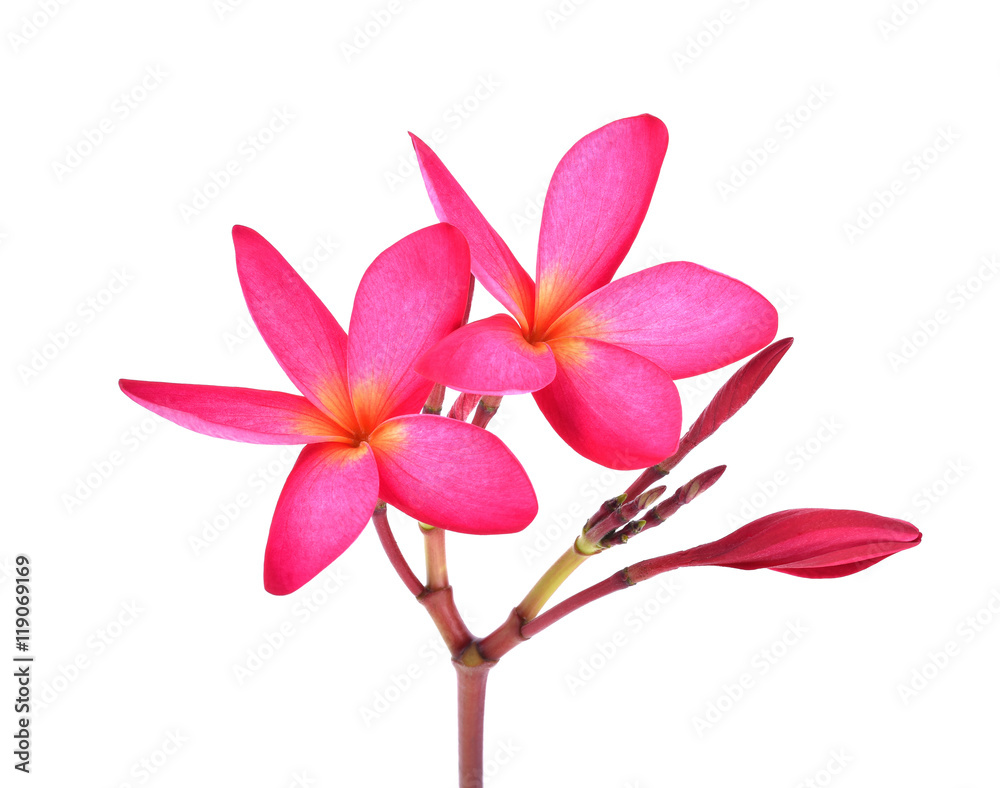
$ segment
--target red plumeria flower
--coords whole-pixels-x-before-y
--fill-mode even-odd
[[[175,423],[206,435],[251,443],[306,444],[282,489],[270,529],[264,560],[264,587],[273,594],[287,594],[299,588],[336,559],[360,535],[380,498],[421,521],[450,530],[478,534],[511,533],[525,528],[538,512],[534,491],[520,463],[496,436],[470,424],[432,415],[417,415],[434,383],[412,371],[413,361],[461,323],[467,303],[470,269],[468,246],[458,229],[441,223],[413,233],[383,252],[367,270],[357,290],[348,335],[298,274],[266,240],[251,229],[237,226],[233,231],[238,272],[249,311],[276,360],[303,396],[251,389],[122,380],[119,386],[132,400]]]
[[[734,279],[689,262],[670,262],[611,281],[635,238],[649,205],[669,139],[663,122],[645,115],[616,121],[584,137],[562,158],[550,182],[542,215],[535,283],[437,156],[415,136],[413,141],[425,183],[438,218],[458,227],[470,242],[473,274],[514,316],[498,315],[469,324],[448,336],[417,363],[417,371],[462,392],[499,395],[532,392],[541,410],[558,434],[581,455],[613,469],[633,469],[655,464],[676,451],[681,425],[681,405],[674,380],[715,370],[760,349],[776,336],[777,310],[757,292]]]

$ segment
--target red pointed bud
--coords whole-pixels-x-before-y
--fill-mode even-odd
[[[448,414],[448,418],[465,421],[476,406],[482,396],[477,394],[461,393],[452,406]]]
[[[908,522],[859,511],[819,509],[799,509],[780,512],[761,518],[714,542],[670,555],[639,563],[630,568],[631,577],[637,582],[669,570],[685,566],[722,566],[747,570],[765,568],[807,578],[829,578],[845,576],[865,569],[893,554],[920,544],[922,536],[918,529]]]
[[[682,438],[675,454],[654,467],[665,473],[675,467],[690,451],[713,433],[747,403],[767,379],[793,342],[793,338],[786,338],[773,343],[759,352],[734,374],[720,389]]]
[[[716,483],[725,471],[727,466],[721,464],[700,474],[676,490],[672,496],[658,505],[646,515],[647,519],[651,520],[655,523],[659,523],[673,515],[680,507],[689,503]]]
[[[583,532],[585,533],[598,523],[606,518],[620,507],[626,500],[626,494],[624,493],[618,496],[604,501],[598,509],[588,520],[584,525]]]
[[[588,522],[577,542],[577,549],[584,554],[590,554],[607,546],[601,544],[602,540],[612,532],[625,525],[631,525],[630,521],[643,509],[653,503],[662,495],[666,488],[662,485],[643,493],[631,501],[623,502],[623,495],[605,502],[605,506],[612,507],[610,512],[602,518],[593,523]]]
[[[661,485],[651,489],[641,494],[635,499],[636,513],[647,508],[656,502],[667,488]]]
[[[681,507],[689,503],[716,483],[725,471],[727,466],[721,465],[703,472],[679,488],[667,499],[645,513],[642,520],[629,522],[613,533],[609,531],[601,546],[606,547],[624,543],[647,526],[651,528],[661,523],[677,512]],[[638,511],[648,506],[660,496],[665,488],[660,486],[640,495],[621,508],[622,510],[633,504],[640,504],[635,513],[630,513],[633,518]],[[650,492],[657,494],[650,499]]]

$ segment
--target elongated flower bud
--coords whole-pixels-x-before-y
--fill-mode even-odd
[[[697,496],[711,488],[726,470],[725,464],[707,470],[679,488],[670,498],[659,504],[645,515],[647,521],[656,522],[662,522],[677,511],[680,507],[693,501]]]
[[[668,498],[643,514],[641,520],[632,520],[614,532],[610,532],[603,538],[602,547],[608,547],[624,543],[644,529],[652,528],[663,522],[678,511],[683,506],[689,503],[716,483],[726,469],[726,465],[721,465],[704,472],[680,487]],[[641,504],[640,509],[647,507],[651,502],[648,497],[649,493],[643,493],[633,501]],[[662,492],[664,487],[656,487],[656,499]]]
[[[816,509],[800,509],[778,512],[755,521],[719,540],[684,551],[648,560],[626,567],[603,581],[568,598],[521,626],[519,633],[522,638],[530,638],[570,613],[602,597],[674,569],[690,566],[722,566],[749,570],[764,568],[808,578],[835,578],[859,572],[895,553],[915,546],[921,542],[921,533],[911,523],[859,511]]]
[[[601,542],[617,529],[632,525],[634,517],[643,509],[655,503],[665,490],[665,486],[659,486],[646,491],[635,498],[616,507],[607,515],[593,523],[588,522],[576,544],[582,554],[591,554],[610,545]],[[620,495],[618,499],[611,499],[608,504],[621,499]]]
[[[448,418],[464,421],[477,405],[482,396],[475,394],[461,393],[452,406],[448,414]]]
[[[714,542],[666,556],[639,563],[629,569],[630,579],[636,582],[668,570],[686,566],[722,566],[748,570],[765,568],[807,578],[832,578],[852,574],[867,568],[891,555],[919,544],[922,536],[918,529],[905,521],[852,510],[799,509],[783,511],[763,517]]]
[[[691,426],[682,439],[676,453],[655,467],[665,473],[677,465],[690,451],[713,433],[747,403],[767,379],[792,344],[792,338],[786,338],[773,343],[759,352],[734,374],[719,390],[705,409]]]

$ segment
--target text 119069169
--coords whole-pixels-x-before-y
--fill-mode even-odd
[[[16,651],[13,661],[14,669],[13,673],[17,686],[14,698],[14,710],[16,718],[13,753],[15,757],[14,769],[26,773],[30,772],[31,746],[30,733],[31,691],[31,665],[34,658],[29,655],[31,630],[30,624],[31,606],[31,581],[30,559],[25,555],[17,555],[14,574],[15,582],[15,635],[14,642]]]

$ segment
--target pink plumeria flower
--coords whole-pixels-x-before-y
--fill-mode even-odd
[[[447,337],[417,363],[417,371],[462,392],[499,395],[532,392],[540,410],[557,432],[579,454],[613,469],[633,469],[655,464],[676,451],[681,428],[681,405],[674,381],[723,367],[767,345],[777,330],[777,311],[763,296],[737,280],[689,262],[669,262],[611,281],[635,238],[649,205],[669,139],[663,122],[645,114],[613,122],[584,137],[562,158],[550,182],[542,214],[535,283],[435,154],[416,137],[412,137],[424,180],[438,218],[457,226],[470,242],[473,274],[514,316],[498,315],[469,324]]]
[[[252,389],[120,380],[124,393],[144,407],[180,425],[204,434],[248,443],[305,445],[280,494],[268,537],[264,565],[264,587],[273,594],[287,594],[301,587],[338,557],[360,535],[380,498],[423,522],[449,530],[479,534],[511,533],[525,528],[538,512],[534,491],[520,463],[496,436],[470,424],[432,415],[417,415],[434,383],[412,371],[413,361],[460,324],[467,304],[470,269],[468,245],[457,228],[440,223],[411,234],[382,253],[365,272],[356,294],[348,334],[285,259],[260,234],[239,225],[233,229],[238,273],[250,314],[277,361],[303,396]]]

